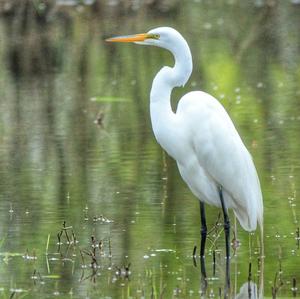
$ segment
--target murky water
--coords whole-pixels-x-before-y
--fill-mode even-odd
[[[164,50],[134,45],[106,45],[103,38],[116,34],[138,33],[162,25],[174,26],[186,37],[194,56],[194,72],[186,87],[173,91],[174,106],[181,95],[191,90],[202,89],[216,96],[227,109],[254,158],[262,184],[265,209],[265,263],[264,280],[265,298],[299,297],[300,273],[299,227],[300,145],[300,83],[299,38],[300,6],[294,1],[244,1],[160,1],[147,4],[137,1],[96,1],[92,6],[48,5],[44,1],[28,2],[18,5],[13,1],[2,1],[0,26],[1,41],[0,96],[0,298],[204,298],[199,261],[191,259],[194,245],[199,246],[200,221],[198,203],[180,178],[176,165],[155,142],[151,129],[149,114],[149,93],[153,77],[162,65],[172,64],[172,57]],[[238,238],[241,244],[231,262],[232,298],[249,298],[248,285],[254,295],[259,275],[258,234],[248,235],[238,225]],[[221,225],[215,226],[220,211],[215,208],[207,208],[208,223],[211,230],[207,244],[206,264],[208,275],[207,297],[223,297],[225,280],[224,239]],[[248,284],[249,262],[252,267],[252,283]]]

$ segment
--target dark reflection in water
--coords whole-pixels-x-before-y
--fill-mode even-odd
[[[108,47],[103,41],[106,36],[142,32],[161,25],[174,26],[185,36],[191,47],[194,59],[194,73],[185,88],[173,91],[174,109],[178,99],[189,90],[202,89],[216,96],[227,109],[253,156],[261,179],[265,205],[265,297],[287,298],[299,295],[297,287],[300,276],[298,264],[299,254],[299,211],[297,194],[299,190],[300,76],[299,45],[300,6],[291,1],[162,1],[87,1],[86,6],[78,1],[4,1],[0,3],[1,64],[0,75],[0,154],[0,297],[46,298],[54,296],[80,298],[204,298],[198,258],[193,266],[192,251],[196,244],[199,248],[200,229],[198,204],[179,176],[176,165],[157,145],[152,134],[149,116],[149,93],[153,77],[162,65],[172,65],[172,56],[160,49],[138,47],[133,45]],[[260,273],[258,233],[249,235],[237,227],[240,245],[231,259],[231,298],[256,298]],[[206,297],[224,297],[225,266],[222,227],[216,223],[219,211],[210,207],[207,211],[210,233],[207,243],[206,265],[207,269]],[[253,267],[249,281],[249,262]]]

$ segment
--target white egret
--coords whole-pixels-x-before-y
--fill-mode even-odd
[[[107,42],[133,42],[139,44],[156,46],[167,49],[173,54],[175,61],[174,67],[165,66],[158,72],[153,81],[150,96],[150,109],[153,132],[158,142],[170,156],[176,160],[181,176],[193,193],[200,200],[201,224],[201,246],[200,257],[204,256],[205,243],[207,231],[204,203],[210,204],[222,208],[224,219],[224,225],[226,245],[226,256],[228,262],[230,255],[229,243],[230,225],[227,209],[232,208],[242,227],[247,231],[254,231],[259,223],[262,233],[263,223],[263,206],[262,195],[259,181],[253,161],[230,118],[222,105],[212,96],[202,91],[192,91],[183,96],[179,102],[176,113],[171,109],[170,97],[173,88],[184,86],[192,73],[192,57],[188,44],[181,34],[171,27],[161,27],[151,30],[147,33],[109,38]]]

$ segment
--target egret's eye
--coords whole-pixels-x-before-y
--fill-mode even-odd
[[[158,34],[150,34],[149,33],[148,38],[153,39],[157,39],[157,41],[160,37],[160,35]]]

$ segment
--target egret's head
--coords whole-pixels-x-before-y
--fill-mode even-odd
[[[136,34],[137,35],[122,36],[106,39],[107,42],[131,42],[144,45],[151,45],[167,49],[172,53],[175,59],[175,63],[174,70],[176,70],[176,76],[172,76],[177,80],[172,83],[176,86],[183,86],[189,78],[192,71],[192,58],[190,50],[187,43],[180,33],[174,29],[169,27],[161,27],[150,30],[146,33]]]
[[[168,49],[168,50],[172,50],[174,44],[180,40],[185,41],[179,32],[178,33],[175,29],[168,27],[160,27],[151,30],[146,33],[137,34],[133,35],[125,36],[120,36],[107,39],[105,40],[108,42],[132,42],[137,44],[148,45],[152,45]]]

